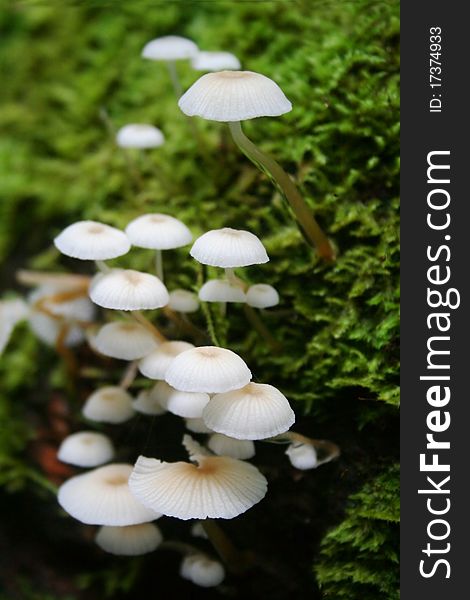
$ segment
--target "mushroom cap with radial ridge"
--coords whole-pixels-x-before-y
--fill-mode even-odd
[[[61,507],[70,515],[82,523],[94,525],[123,526],[133,525],[148,522],[159,518],[161,514],[145,506],[137,500],[130,490],[128,483],[132,470],[132,466],[127,464],[111,464],[93,470],[84,474],[73,477],[60,486],[58,493],[58,501]]]
[[[130,488],[135,497],[147,507],[164,514],[184,520],[193,519],[218,518],[231,519],[244,512],[264,498],[267,490],[267,481],[257,468],[250,464],[232,458],[211,456],[188,436],[184,436],[184,441],[188,448],[193,463],[182,462],[168,463],[142,456],[138,459],[129,481]]]
[[[154,388],[153,393],[159,400],[161,406],[169,412],[178,416],[186,418],[201,418],[203,409],[206,406],[210,399],[209,395],[205,393],[185,392],[174,389],[164,381],[159,381]]]
[[[246,300],[247,304],[253,307],[261,309],[272,307],[279,304],[279,295],[277,291],[273,286],[266,284],[256,284],[249,287],[246,294]]]
[[[215,433],[210,435],[207,443],[207,447],[216,454],[220,456],[226,456],[242,460],[246,460],[252,458],[255,454],[255,447],[253,441],[249,440],[241,440],[232,438],[219,433]]]
[[[200,263],[212,266],[226,268],[233,268],[265,263],[270,260],[263,245],[259,238],[250,232],[226,227],[221,229],[213,230],[207,232],[198,238],[194,243],[190,251],[190,255]]]
[[[271,79],[261,74],[249,71],[226,71],[205,74],[192,85],[179,100],[178,104],[183,113],[189,116],[199,116],[205,119],[223,122],[234,122],[267,116],[279,116],[292,110],[292,104],[286,97],[280,87]]]
[[[246,297],[245,293],[241,287],[227,280],[221,279],[212,279],[205,282],[199,291],[199,299],[206,302],[217,302],[246,303]]]
[[[181,289],[175,289],[169,293],[169,302],[168,307],[177,312],[184,313],[192,313],[196,312],[199,308],[199,304],[198,297],[192,292],[187,290]]]
[[[141,390],[134,401],[133,400],[132,405],[135,411],[142,414],[154,416],[158,416],[164,414],[166,411],[160,403],[158,396],[154,392],[154,388],[147,390]]]
[[[105,224],[93,221],[80,221],[68,226],[54,239],[54,243],[57,249],[63,254],[75,258],[83,260],[106,260],[115,258],[126,254],[130,249],[131,245],[124,232]]]
[[[135,246],[148,249],[163,250],[175,249],[189,244],[193,238],[192,234],[186,225],[181,221],[169,215],[158,213],[140,215],[128,224],[125,231],[131,243]]]
[[[123,423],[133,417],[134,411],[132,404],[132,397],[123,389],[117,386],[107,386],[97,390],[88,397],[82,410],[83,415],[88,419],[94,421],[115,424]]]
[[[186,556],[183,560],[180,567],[180,576],[190,581],[195,584],[205,588],[218,586],[225,579],[225,570],[221,563],[210,558],[205,555],[196,553]]]
[[[167,383],[178,390],[190,392],[204,392],[209,394],[228,391],[244,387],[251,379],[251,373],[243,359],[230,350],[213,346],[202,346],[183,352],[173,360],[166,373],[165,379]]]
[[[241,66],[239,59],[234,54],[227,52],[204,51],[200,51],[191,59],[191,66],[198,71],[210,71],[233,70],[239,70]]]
[[[89,294],[92,301],[99,306],[110,309],[129,311],[160,308],[167,305],[169,300],[168,292],[164,284],[155,276],[150,274],[128,269],[113,269],[108,272],[98,274],[94,277],[90,286]]]
[[[100,433],[91,431],[82,431],[67,436],[62,442],[58,450],[57,456],[60,461],[76,466],[85,468],[96,467],[112,460],[115,452],[111,440],[106,436]]]
[[[198,46],[191,40],[180,36],[170,35],[157,38],[147,43],[142,50],[142,57],[152,60],[161,61],[170,61],[190,59],[198,53]]]
[[[216,432],[241,440],[251,440],[266,439],[287,431],[295,421],[295,415],[291,408],[287,399],[277,388],[266,384],[250,383],[244,387],[230,392],[217,394],[213,396],[203,412],[203,419],[207,426]]]
[[[152,523],[142,523],[142,524],[123,526],[102,526],[98,531],[95,537],[96,544],[103,550],[111,554],[123,556],[136,556],[146,554],[154,551],[163,542],[163,537],[158,527]]]
[[[151,379],[160,380],[165,379],[166,372],[173,360],[180,354],[190,349],[194,348],[194,345],[188,342],[180,341],[171,341],[160,344],[155,350],[139,361],[138,368],[142,375]]]
[[[288,446],[285,452],[289,459],[289,460],[294,467],[300,470],[309,470],[315,468],[318,464],[317,452],[314,446],[310,444],[294,442]]]
[[[94,346],[102,355],[124,360],[137,360],[147,355],[158,347],[158,342],[151,332],[140,324],[129,321],[116,321],[108,323],[101,327],[94,339]]]
[[[149,124],[128,124],[119,129],[116,135],[116,142],[118,146],[125,148],[129,148],[148,149],[162,146],[164,143],[164,135],[159,129]]]

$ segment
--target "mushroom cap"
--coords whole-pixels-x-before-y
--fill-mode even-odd
[[[64,327],[68,328],[63,342],[66,347],[72,347],[82,343],[85,339],[85,332],[81,327],[65,321],[59,321],[47,315],[32,309],[28,319],[28,323],[31,329],[38,339],[50,346],[56,346],[57,342],[63,331]]]
[[[83,406],[82,413],[87,419],[98,422],[102,422],[116,424],[122,423],[130,419],[135,414],[132,405],[132,398],[126,391],[119,387],[115,386],[107,386],[99,389],[90,395]]]
[[[170,35],[157,38],[147,43],[142,50],[142,57],[145,58],[158,61],[169,61],[189,59],[196,55],[198,51],[198,46],[191,40],[180,36]]]
[[[250,232],[226,227],[221,229],[208,231],[197,239],[194,243],[189,254],[199,262],[207,265],[225,268],[233,268],[265,263],[270,260],[263,245],[259,238]]]
[[[188,430],[194,433],[213,433],[205,424],[202,418],[185,418],[185,425]]]
[[[158,344],[155,338],[149,330],[137,323],[126,321],[116,321],[108,323],[101,327],[94,339],[94,346],[103,355],[115,358],[129,361],[139,359],[145,356],[157,348]]]
[[[274,81],[263,75],[249,71],[225,71],[204,74],[181,97],[178,104],[183,113],[189,116],[199,116],[209,120],[225,122],[236,122],[266,116],[278,116],[291,111],[292,105],[278,85]]]
[[[181,289],[177,289],[169,292],[169,302],[168,307],[177,312],[184,313],[191,313],[196,312],[199,308],[199,304],[198,297],[194,293],[187,290]]]
[[[73,477],[60,486],[58,493],[58,501],[61,507],[74,518],[83,523],[95,525],[124,526],[137,524],[151,521],[162,516],[153,510],[142,505],[130,491],[128,481],[132,471],[132,466],[127,464],[111,464],[93,470],[84,474]]]
[[[110,309],[129,311],[145,309],[154,309],[166,306],[169,300],[168,292],[164,284],[155,276],[150,274],[128,269],[113,269],[105,273],[98,273],[93,279],[90,287],[89,294],[92,301],[99,306]]]
[[[220,456],[226,456],[242,460],[251,459],[255,454],[255,447],[253,441],[249,440],[241,440],[232,438],[219,433],[215,433],[209,436],[207,444],[208,448],[216,454]]]
[[[213,279],[206,281],[199,291],[199,299],[206,302],[221,302],[246,303],[246,295],[241,287],[227,280],[221,279]]]
[[[251,373],[244,361],[236,354],[230,350],[213,346],[203,346],[188,350],[180,354],[173,360],[166,373],[165,378],[166,382],[178,390],[190,392],[201,392],[210,393],[225,392],[243,387],[251,380]]]
[[[193,238],[192,234],[185,224],[181,221],[169,215],[158,213],[140,215],[128,224],[125,231],[131,243],[135,246],[150,249],[154,249],[165,250],[178,248],[189,244]]]
[[[227,457],[197,456],[198,465],[184,462],[168,463],[151,458],[140,456],[129,481],[130,490],[144,505],[168,516],[172,516],[183,520],[192,519],[219,518],[231,519],[244,512],[264,498],[267,490],[267,481],[256,467],[248,463]]]
[[[128,556],[134,556],[146,554],[154,551],[164,539],[158,527],[152,523],[142,523],[142,524],[123,526],[102,526],[98,531],[95,537],[95,541],[100,548],[107,552],[115,555]]]
[[[40,286],[31,292],[28,296],[28,301],[32,307],[32,311],[36,310],[41,311],[38,307],[39,302],[43,309],[52,315],[62,318],[71,322],[92,322],[96,314],[96,308],[86,295],[78,295],[74,298],[63,300],[56,298],[62,294],[78,293],[77,288],[60,285],[45,284]],[[85,290],[82,290],[83,294],[87,294]]]
[[[116,135],[116,142],[118,146],[126,148],[134,148],[145,149],[159,147],[163,145],[165,140],[162,132],[157,128],[149,124],[128,124],[119,129]]]
[[[170,341],[161,343],[155,350],[139,361],[138,368],[142,375],[151,379],[161,380],[165,379],[166,372],[173,360],[180,354],[195,347],[190,343],[182,341]]]
[[[200,418],[204,408],[210,400],[209,394],[204,393],[186,392],[177,390],[169,385],[164,381],[159,381],[154,388],[153,393],[159,400],[161,406],[169,412],[178,416],[189,418]]]
[[[82,431],[67,436],[62,442],[58,450],[57,456],[60,461],[80,467],[96,467],[110,461],[114,456],[114,448],[110,439],[106,436],[100,433],[91,431]]]
[[[279,304],[279,295],[277,291],[273,286],[266,284],[257,284],[250,286],[246,294],[246,300],[247,304],[253,307],[261,309],[272,307]]]
[[[191,63],[193,69],[200,71],[210,71],[233,70],[239,70],[241,66],[239,59],[234,54],[227,52],[204,51],[200,51],[192,58]]]
[[[106,260],[115,258],[126,254],[130,249],[130,243],[125,233],[115,228],[102,223],[91,221],[79,221],[68,226],[54,239],[54,243],[57,249],[63,254],[75,258],[83,260]]]
[[[202,554],[191,554],[183,559],[180,568],[180,575],[193,583],[202,587],[214,587],[220,584],[225,579],[225,572],[224,568],[220,562],[213,560]]]
[[[285,452],[293,466],[300,470],[307,470],[315,468],[318,464],[317,453],[315,447],[309,444],[294,442],[288,446]]]
[[[266,439],[287,431],[295,421],[295,415],[291,408],[287,399],[277,388],[266,384],[250,383],[244,387],[230,392],[214,395],[203,411],[203,418],[206,425],[214,431],[237,439],[248,440]]]
[[[132,405],[135,411],[145,415],[158,416],[164,414],[166,411],[160,403],[158,397],[154,392],[154,388],[148,390],[141,390],[138,395],[136,399],[133,401]]]
[[[29,311],[29,307],[23,299],[17,298],[19,299],[6,300],[0,301],[0,356],[6,346],[17,323],[27,318]]]

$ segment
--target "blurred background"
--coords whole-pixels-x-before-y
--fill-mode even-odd
[[[15,278],[19,269],[92,273],[90,265],[61,257],[51,243],[60,230],[75,220],[95,219],[121,228],[144,212],[166,212],[183,220],[197,235],[210,228],[229,226],[251,230],[264,241],[271,259],[269,265],[244,271],[247,281],[271,283],[280,291],[282,303],[265,316],[268,328],[282,348],[277,354],[248,326],[243,311],[229,308],[227,321],[214,316],[217,334],[231,348],[241,354],[260,379],[281,388],[297,413],[296,430],[311,437],[331,439],[341,446],[341,459],[312,471],[298,472],[288,463],[283,447],[260,443],[255,463],[266,475],[270,485],[267,499],[240,517],[222,525],[235,544],[260,556],[265,567],[241,576],[230,574],[218,589],[196,588],[178,576],[179,556],[167,550],[132,559],[108,556],[92,543],[95,529],[78,524],[58,508],[54,488],[75,471],[55,460],[56,449],[66,435],[83,427],[80,406],[96,385],[118,380],[122,363],[98,360],[86,346],[74,350],[80,374],[71,381],[63,359],[33,336],[26,322],[17,327],[0,360],[0,598],[7,600],[80,600],[141,598],[146,591],[173,590],[178,598],[319,598],[367,600],[398,599],[398,342],[399,5],[397,1],[118,1],[30,1],[0,1],[0,297],[8,298],[29,293]],[[245,124],[245,133],[280,162],[295,180],[339,251],[335,265],[321,264],[305,243],[281,197],[269,181],[235,147],[224,124],[194,119],[197,137],[178,108],[165,65],[140,58],[142,48],[150,39],[171,34],[189,37],[203,50],[226,50],[238,56],[244,69],[260,72],[276,81],[293,104],[292,112],[281,117],[257,119]],[[133,460],[141,452],[171,460],[185,456],[178,446],[184,428],[168,414],[160,420],[136,419],[127,431],[108,428],[124,460]],[[114,141],[115,131],[127,123],[151,123],[163,131],[166,141],[163,147],[127,157]],[[166,267],[171,287],[195,288],[202,274],[183,248],[173,252]],[[188,523],[167,519],[159,522],[166,539],[190,540]],[[136,250],[115,264],[140,269],[148,268],[148,253]],[[201,75],[183,61],[177,66],[185,90]],[[204,330],[207,325],[202,314],[194,320]]]

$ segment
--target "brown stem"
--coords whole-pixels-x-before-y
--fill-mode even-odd
[[[323,440],[313,439],[293,431],[288,431],[269,439],[275,442],[278,441],[282,443],[284,441],[311,445],[311,446],[325,454],[325,458],[318,461],[318,466],[335,459],[340,456],[340,449],[338,445],[328,440]]]
[[[137,322],[145,327],[149,331],[150,331],[159,342],[160,343],[166,342],[167,338],[161,333],[157,327],[153,324],[139,311],[131,311],[131,315]]]
[[[213,546],[223,561],[232,572],[241,573],[247,570],[253,563],[252,559],[248,553],[240,552],[232,543],[228,537],[218,524],[214,520],[206,519],[201,521],[202,526]]]
[[[130,362],[124,372],[119,385],[123,390],[127,390],[131,386],[135,379],[137,375],[138,371],[138,361],[136,360],[131,362]]]

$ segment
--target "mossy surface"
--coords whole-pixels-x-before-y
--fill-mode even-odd
[[[13,278],[16,268],[91,271],[89,266],[60,257],[50,241],[64,226],[78,219],[96,219],[121,227],[142,212],[162,211],[179,217],[197,233],[226,225],[251,230],[264,240],[271,261],[238,273],[249,282],[268,282],[278,289],[283,303],[261,315],[282,350],[276,352],[248,325],[242,309],[229,307],[227,321],[212,307],[209,312],[217,340],[243,355],[258,380],[278,386],[291,401],[298,416],[297,430],[313,437],[332,439],[342,447],[340,460],[302,475],[293,473],[281,451],[262,448],[258,464],[271,479],[271,491],[259,510],[227,525],[238,545],[251,547],[275,561],[284,554],[290,556],[286,569],[299,583],[294,589],[261,578],[230,579],[225,592],[204,592],[209,599],[223,593],[248,597],[267,585],[272,597],[373,599],[396,599],[396,519],[381,508],[385,492],[392,501],[399,493],[395,465],[398,455],[398,230],[399,2],[326,2],[318,0],[291,2],[90,2],[15,2],[0,6],[0,68],[3,84],[0,93],[0,252],[2,289],[19,289]],[[335,265],[322,264],[306,244],[278,190],[234,147],[225,125],[194,118],[199,140],[177,107],[165,66],[139,57],[142,46],[151,38],[174,33],[191,37],[201,48],[230,50],[240,58],[244,68],[273,77],[293,103],[292,112],[279,118],[264,118],[245,123],[246,134],[287,169],[339,251]],[[21,326],[0,360],[0,410],[5,432],[0,447],[2,502],[11,512],[25,507],[25,497],[37,497],[50,522],[58,527],[55,502],[46,495],[47,480],[35,458],[34,440],[50,421],[48,407],[52,397],[82,397],[94,384],[89,380],[72,390],[56,357]],[[129,563],[120,589],[114,561],[99,557],[95,575],[91,564],[67,566],[67,582],[44,583],[31,568],[30,577],[44,592],[42,600],[54,595],[93,599],[106,589],[112,598],[133,598],[151,562]],[[113,142],[112,130],[130,122],[150,122],[161,128],[167,140],[163,148],[127,156]],[[184,249],[168,253],[165,265],[169,287],[195,288],[205,275]],[[114,263],[140,269],[152,268],[149,253],[137,250]],[[64,533],[44,532],[48,544],[60,555]],[[198,78],[187,64],[177,65],[185,88]],[[108,378],[117,381],[120,365],[106,363]],[[207,330],[207,313],[194,318],[199,327]],[[28,599],[24,582],[11,592]],[[82,350],[79,357],[88,368],[92,357]],[[70,558],[79,556],[83,546],[77,545]],[[153,315],[164,329],[167,325],[163,317]],[[74,414],[70,417],[75,428],[82,427]],[[253,540],[253,518],[260,529]],[[86,591],[76,591],[77,578]]]

